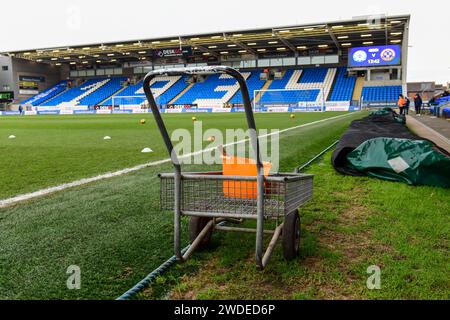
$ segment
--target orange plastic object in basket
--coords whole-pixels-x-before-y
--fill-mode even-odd
[[[222,156],[223,168],[223,176],[257,176],[257,170],[256,161],[252,159],[230,156]],[[223,191],[225,196],[232,198],[253,199],[257,199],[257,185],[256,181],[225,180],[223,183]],[[264,172],[264,176],[268,176],[272,165],[270,162],[263,162]]]

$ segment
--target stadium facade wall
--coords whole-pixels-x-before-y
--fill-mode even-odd
[[[40,92],[54,85],[62,80],[62,68],[45,64],[37,63],[27,60],[0,56],[0,66],[7,66],[8,70],[4,71],[0,68],[0,88],[2,91],[5,86],[9,87],[11,91],[14,91],[15,101],[21,101],[33,96],[35,94],[28,95],[20,94],[19,89],[19,76],[42,77],[44,81],[40,82],[37,82],[39,92]]]
[[[2,56],[0,54],[0,90],[9,91],[15,91],[14,89],[15,85],[14,84],[14,80],[12,74],[12,60],[10,57]],[[3,70],[3,67],[7,68],[7,70]],[[6,89],[6,88],[10,88],[11,89]],[[16,91],[15,94],[17,94]]]

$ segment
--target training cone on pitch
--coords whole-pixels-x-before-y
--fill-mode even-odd
[[[11,135],[10,134],[9,139],[14,139],[17,137],[15,135]]]
[[[106,140],[110,140],[113,139],[109,136],[106,136],[102,139]]]
[[[145,148],[140,152],[143,153],[149,153],[153,152],[153,150],[149,148]]]

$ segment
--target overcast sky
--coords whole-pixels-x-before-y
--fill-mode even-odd
[[[410,45],[408,64],[408,81],[435,81],[439,83],[450,82],[450,0],[374,0],[370,1],[338,0],[257,0],[228,0],[224,1],[204,0],[167,0],[163,1],[141,0],[74,0],[68,1],[46,0],[25,0],[19,1],[7,0],[2,2],[0,23],[3,36],[0,45],[0,51],[8,51],[115,41],[220,31],[279,26],[350,19],[355,16],[384,13],[388,15],[411,14]]]

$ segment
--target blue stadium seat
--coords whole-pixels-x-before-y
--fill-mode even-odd
[[[450,118],[450,107],[446,107],[442,109],[444,110],[442,111],[444,118]]]
[[[300,83],[320,83],[324,82],[328,71],[328,68],[309,68],[303,70],[302,75],[300,79]]]
[[[167,104],[188,86],[187,80],[189,76],[184,76],[180,78],[176,77],[157,77],[155,81],[151,86],[154,94],[157,93],[156,102],[161,105]],[[129,86],[115,95],[115,104],[127,106],[132,105],[140,105],[147,99],[144,97],[143,86],[143,81],[139,81],[138,83]],[[105,101],[102,105],[111,106],[113,101],[112,97]],[[167,85],[171,85],[168,88]]]
[[[51,87],[30,98],[23,101],[19,104],[26,105],[39,106],[39,105],[61,93],[65,91],[67,88],[68,81],[67,80],[63,80]]]
[[[268,91],[264,92],[260,100],[260,104],[295,104],[299,102],[312,102],[316,101],[320,92],[320,89],[311,89],[309,90],[300,90],[278,91]],[[327,67],[326,68],[304,69],[298,82],[299,83],[304,84],[319,83],[323,82],[328,71]],[[288,69],[282,78],[273,80],[272,84],[270,85],[269,90],[283,90],[287,88],[289,82],[293,76],[295,71],[294,69]]]
[[[259,71],[252,71],[250,77],[246,80],[250,96],[250,99],[253,100],[254,92],[256,90],[261,90],[261,89],[264,85],[266,81],[267,80],[260,80],[260,76],[261,72]],[[233,104],[243,104],[243,102],[241,90],[239,90],[233,97],[229,102]]]
[[[107,83],[96,90],[92,93],[83,98],[79,101],[79,105],[88,106],[93,106],[97,105],[107,98],[111,96],[119,90],[121,89],[124,82],[127,78],[118,77],[120,78],[111,78]]]
[[[369,86],[363,88],[362,92],[362,96],[365,101],[396,101],[401,93],[402,94],[402,86]]]
[[[74,106],[78,105],[83,106],[93,106],[98,104],[118,91],[121,87],[126,78],[122,77],[116,78],[100,78],[90,79],[78,86],[71,89],[56,97],[45,102],[40,106],[57,106],[63,103],[68,103]]]
[[[221,90],[217,87],[225,86],[230,87],[237,86],[236,90],[233,92],[233,96],[237,91],[238,87],[237,82],[234,78],[229,77],[224,77],[224,75],[218,74],[214,74],[207,77],[205,81],[196,83],[186,92],[182,96],[176,100],[175,104],[193,104],[198,103],[198,100],[205,100],[207,105],[209,100],[210,104],[214,103],[221,104],[228,102],[231,97],[227,99],[226,96],[231,92],[228,90]]]
[[[328,101],[351,101],[352,99],[356,81],[356,77],[354,76],[345,77],[347,70],[345,67],[339,67],[337,73],[336,80],[332,91],[329,97]]]
[[[447,97],[441,97],[437,99],[436,100],[437,103],[446,103],[450,102],[450,96],[445,96]]]

